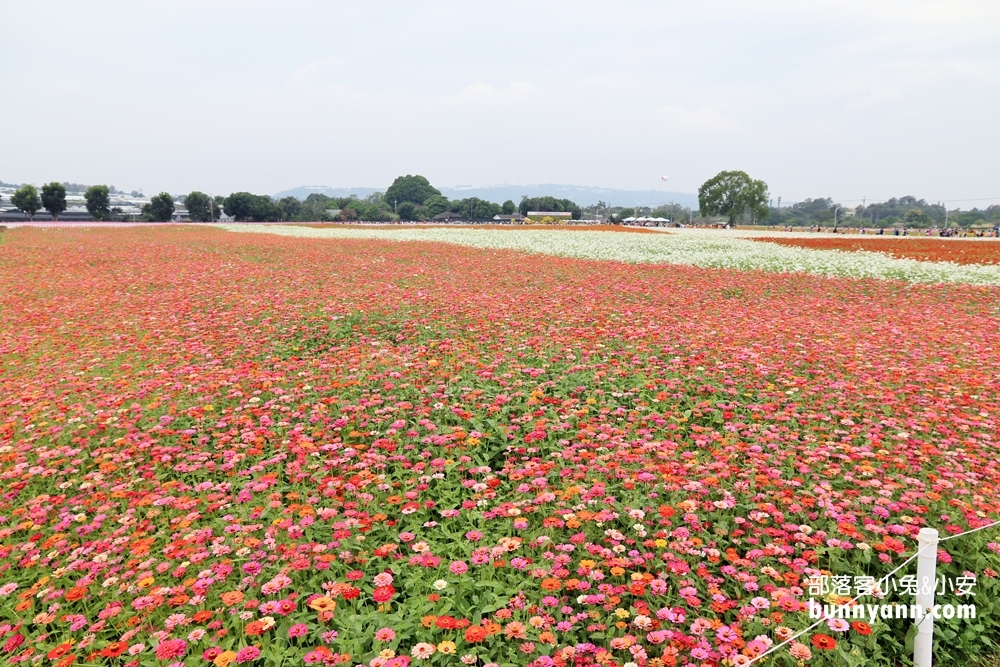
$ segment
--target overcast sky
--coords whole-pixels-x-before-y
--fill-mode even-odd
[[[591,2],[586,0],[349,2],[237,0],[88,1],[3,0],[0,20],[0,180],[38,183],[51,180],[112,184],[123,189],[271,193],[301,184],[384,187],[399,173],[420,173],[441,186],[554,183],[691,192],[721,169],[740,169],[768,182],[772,196],[789,201],[826,195],[845,201],[911,194],[934,201],[1000,196],[1000,1],[734,0]]]

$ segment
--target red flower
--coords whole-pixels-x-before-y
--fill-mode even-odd
[[[870,635],[873,629],[866,623],[862,621],[856,621],[852,622],[852,626],[855,631],[862,635]]]
[[[52,660],[57,660],[71,651],[73,643],[72,641],[67,641],[50,650],[47,654],[47,657]]]
[[[126,642],[117,641],[108,645],[100,652],[101,657],[116,658],[122,655],[127,650],[128,646]]]
[[[831,636],[824,634],[815,634],[811,640],[812,644],[817,648],[824,650],[831,650],[836,647],[837,643]]]
[[[472,626],[467,629],[464,634],[465,641],[469,643],[477,643],[485,640],[488,635],[487,631],[484,627],[476,625],[478,626]]]
[[[376,602],[383,603],[387,602],[392,599],[396,591],[392,585],[377,587],[373,593],[373,598]]]

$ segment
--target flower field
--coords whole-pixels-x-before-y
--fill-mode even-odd
[[[824,574],[882,576],[913,553],[921,526],[956,534],[1000,519],[1000,295],[988,267],[931,264],[905,275],[963,277],[933,282],[835,277],[844,258],[822,275],[636,262],[636,255],[664,257],[660,242],[711,243],[700,236],[558,231],[565,244],[553,257],[501,248],[493,230],[402,230],[398,233],[297,228],[293,236],[167,225],[148,229],[17,229],[0,236],[0,654],[8,664],[168,666],[287,665],[530,665],[534,667],[745,665],[808,624],[809,583]],[[997,654],[1000,637],[1000,533],[988,529],[941,544],[940,573],[976,577],[976,621],[937,621],[940,664],[965,664],[974,656]],[[754,665],[905,665],[910,622],[832,620]],[[611,259],[580,258],[598,247],[595,235]],[[528,236],[537,251],[551,236]]]
[[[925,238],[911,238],[842,236],[840,237],[807,238],[755,237],[755,240],[792,247],[829,250],[862,251],[883,253],[893,257],[935,262],[950,262],[958,264],[1000,264],[1000,243],[988,240]]]
[[[922,283],[956,283],[1000,285],[1000,264],[961,264],[950,261],[922,261],[871,252],[843,252],[838,249],[816,249],[787,244],[761,242],[762,233],[696,229],[646,230],[646,234],[585,231],[568,229],[526,230],[507,228],[503,230],[424,227],[420,228],[374,227],[314,227],[279,225],[229,224],[220,226],[228,230],[249,233],[277,234],[305,238],[364,239],[442,242],[496,250],[504,249],[543,254],[631,263],[655,263],[785,273],[809,273],[822,276],[885,279]],[[994,241],[958,241],[954,243],[979,244],[991,249],[995,247]]]

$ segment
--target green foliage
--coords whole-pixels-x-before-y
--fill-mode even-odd
[[[91,215],[95,220],[109,220],[111,216],[109,192],[109,188],[104,185],[95,185],[89,187],[85,193],[86,208]]]
[[[437,215],[446,211],[450,210],[450,203],[447,198],[441,195],[432,195],[425,200],[422,208],[424,215],[428,218],[432,218]]]
[[[649,217],[659,217],[664,218],[673,222],[679,222],[686,221],[691,211],[686,207],[676,204],[662,206],[651,212]]]
[[[929,226],[933,224],[943,225],[946,215],[944,206],[937,204],[928,204],[925,200],[916,198],[910,195],[898,198],[892,198],[884,202],[875,203],[859,208],[854,217],[859,218],[869,224],[877,226],[889,226],[903,222],[908,226]]]
[[[417,207],[411,202],[407,201],[399,205],[397,212],[401,220],[406,221],[411,221],[417,219]]]
[[[283,212],[269,197],[262,195],[257,195],[247,192],[236,192],[226,198],[224,205],[224,212],[238,221],[252,221],[256,222],[271,221],[279,221]]]
[[[208,195],[199,191],[193,191],[186,196],[184,202],[191,220],[197,222],[207,222],[215,219],[219,216],[213,216],[212,208],[216,208],[214,202],[210,202]]]
[[[474,197],[460,200],[454,200],[450,202],[449,210],[468,220],[489,220],[500,213],[501,209],[500,205]]]
[[[40,209],[42,204],[35,187],[31,185],[24,185],[13,194],[11,198],[11,203],[28,216],[29,219],[33,219],[34,214]]]
[[[289,196],[283,198],[277,202],[276,206],[280,212],[280,219],[283,221],[291,221],[301,214],[303,207],[301,201],[294,197]]]
[[[755,220],[763,220],[769,215],[767,185],[763,181],[751,179],[747,173],[742,171],[723,171],[707,181],[699,188],[699,206],[702,217],[715,216],[727,217],[729,226],[735,225],[736,219],[747,213],[751,214]]]
[[[418,175],[398,176],[384,194],[384,200],[390,203],[396,202],[396,205],[408,202],[418,205],[423,205],[428,198],[435,195],[441,195],[440,191],[433,187],[425,177]]]
[[[507,199],[502,205],[501,208],[502,214],[507,215],[513,215],[517,211],[517,207],[512,200]]]
[[[524,197],[520,203],[519,208],[520,215],[525,215],[530,211],[555,212],[571,212],[573,220],[578,220],[581,218],[582,210],[577,204],[567,199],[559,199],[548,196],[530,198]]]
[[[66,197],[66,190],[65,186],[58,182],[52,182],[42,186],[41,200],[41,204],[50,214],[54,220],[58,218],[61,213],[66,210],[67,206]]]
[[[160,222],[164,222],[172,220],[175,207],[173,197],[168,193],[163,192],[151,198],[150,203],[143,206],[142,211],[143,217],[149,221]]]

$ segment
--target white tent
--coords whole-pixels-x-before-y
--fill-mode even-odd
[[[633,216],[629,216],[631,217],[624,218],[623,221],[624,222],[632,222],[636,221],[636,218]]]

